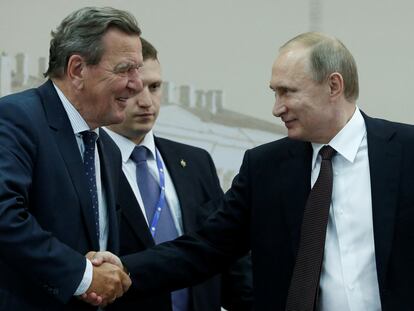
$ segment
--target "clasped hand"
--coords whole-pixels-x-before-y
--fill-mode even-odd
[[[93,252],[92,251],[86,254],[86,256],[93,264],[93,277],[91,285],[85,293],[78,298],[92,305],[104,307],[108,304],[113,302],[127,291],[131,285],[131,280],[125,271],[121,261],[117,256],[107,251],[99,252]]]

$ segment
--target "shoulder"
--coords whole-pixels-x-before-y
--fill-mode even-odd
[[[1,112],[0,117],[3,120],[12,120],[12,122],[21,123],[22,127],[29,126],[32,122],[35,125],[40,126],[44,123],[46,116],[46,112],[51,106],[54,110],[55,104],[59,99],[51,81],[49,80],[37,88],[33,88],[5,96],[0,99],[0,108]]]
[[[383,119],[370,117],[366,115],[364,115],[365,122],[367,130],[368,139],[376,137],[380,137],[386,139],[392,139],[403,142],[406,141],[414,144],[414,125],[397,122],[387,120]]]
[[[254,160],[259,161],[269,161],[282,160],[287,157],[293,153],[304,152],[308,149],[310,145],[309,143],[297,140],[293,140],[287,137],[280,139],[264,144],[258,146],[247,151],[245,155]]]
[[[37,104],[41,101],[36,89],[29,89],[24,91],[8,95],[0,98],[0,108],[2,111],[19,110],[24,111],[28,109],[33,110],[31,109],[36,108],[40,105]]]
[[[41,100],[37,92],[37,89],[30,89],[0,98],[0,138],[1,136],[3,146],[10,144],[15,145],[16,141],[20,144],[37,144],[38,137],[37,133],[46,128],[45,116]]]
[[[161,152],[173,152],[185,155],[189,155],[195,157],[210,157],[210,154],[205,149],[186,144],[171,140],[159,137],[155,137],[155,142],[157,146],[157,148],[159,148]]]
[[[111,161],[116,161],[117,165],[121,165],[121,153],[117,145],[112,139],[109,135],[104,129],[100,128],[99,131],[99,139],[102,143],[103,151],[107,156],[111,157]]]

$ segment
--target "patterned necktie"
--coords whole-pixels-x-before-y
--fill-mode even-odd
[[[319,281],[323,257],[327,225],[331,200],[333,181],[332,164],[331,159],[336,152],[331,146],[324,146],[319,153],[322,159],[319,175],[309,195],[304,212],[302,224],[300,242],[295,265],[291,281],[286,304],[286,311],[313,311],[315,308],[319,286]]]
[[[91,131],[83,131],[82,136],[84,144],[84,152],[83,156],[84,168],[87,179],[88,188],[91,199],[92,205],[92,209],[94,217],[96,229],[96,233],[99,241],[100,234],[99,225],[99,210],[97,188],[96,182],[95,159],[95,147],[98,136],[95,132]]]
[[[169,207],[166,201],[162,203],[166,205],[163,207],[157,206],[160,194],[160,188],[158,183],[148,169],[147,159],[149,151],[145,146],[136,146],[131,154],[131,158],[136,164],[136,177],[138,186],[143,202],[149,225],[152,223],[155,208],[163,208],[159,219],[154,238],[155,243],[157,244],[174,239],[179,236]],[[189,292],[187,288],[171,292],[172,297],[173,311],[185,311],[189,310]]]

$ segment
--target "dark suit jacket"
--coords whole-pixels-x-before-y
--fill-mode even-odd
[[[312,149],[309,143],[284,138],[246,152],[240,171],[219,210],[197,233],[157,247],[141,254],[130,255],[123,259],[130,270],[136,287],[143,292],[156,287],[166,288],[185,286],[210,274],[236,255],[242,253],[251,247],[254,279],[254,310],[267,311],[284,310],[285,302],[298,247],[304,207],[310,190],[311,161]],[[364,116],[367,129],[368,151],[371,179],[371,194],[377,271],[382,311],[414,310],[414,246],[414,127]],[[151,277],[155,270],[162,276],[155,281]],[[167,266],[174,265],[174,270]]]
[[[85,268],[85,255],[88,251],[99,249],[87,186],[81,155],[70,122],[52,83],[48,81],[37,89],[32,89],[0,99],[0,310],[95,310],[72,297],[82,278]],[[109,232],[108,249],[116,253],[119,248],[119,242],[115,206],[115,200],[119,176],[120,154],[106,133],[102,130],[98,142],[98,150],[100,154],[101,168],[108,209]]]
[[[223,194],[219,182],[214,164],[210,156],[205,150],[156,137],[155,143],[163,158],[174,184],[180,203],[183,220],[184,232],[190,232],[196,230],[216,208],[214,201],[220,199]],[[229,310],[251,310],[252,298],[251,286],[252,287],[250,259],[246,257],[238,262],[224,274],[223,279],[218,275],[190,289],[192,306],[194,311],[220,311],[222,301]],[[120,211],[120,231],[121,255],[135,253],[154,246],[154,242],[138,203],[124,174],[120,182],[120,197],[119,201]],[[148,310],[167,311],[171,310],[171,301],[169,292],[159,291],[141,296],[132,289],[113,305],[111,310]],[[156,280],[162,276],[157,272],[153,276]],[[169,263],[169,268],[174,269],[174,263]]]

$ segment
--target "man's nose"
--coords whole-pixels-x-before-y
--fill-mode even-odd
[[[273,115],[277,117],[281,117],[287,110],[286,106],[282,102],[280,97],[276,97],[272,113],[273,113]]]
[[[151,101],[150,93],[148,87],[143,87],[141,91],[139,92],[138,97],[138,105],[142,107],[146,107],[150,106],[152,102]]]
[[[143,90],[143,83],[138,71],[139,70],[136,70],[130,75],[127,86],[130,90],[132,90],[135,95]]]

